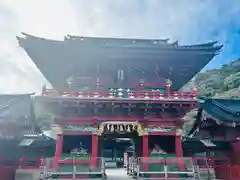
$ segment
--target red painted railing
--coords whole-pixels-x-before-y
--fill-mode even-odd
[[[155,100],[162,99],[196,99],[197,97],[197,91],[195,90],[192,92],[177,92],[163,93],[159,91],[141,91],[143,90],[135,91],[124,92],[118,91],[120,92],[115,92],[108,90],[103,90],[85,91],[81,91],[75,92],[70,90],[66,90],[58,91],[54,89],[49,89],[43,88],[42,96],[50,96],[57,97],[61,96],[68,97],[87,98],[128,98],[133,99],[133,100],[138,98],[145,99],[151,99]]]
[[[44,159],[42,158],[37,159],[33,158],[20,158],[18,159],[2,159],[0,162],[0,168],[5,167],[3,168],[12,169],[14,168],[15,169],[19,168],[17,169],[33,169],[40,168],[43,163]]]
[[[236,165],[231,163],[231,161],[227,158],[194,158],[196,164],[199,165],[200,168],[212,168],[215,170],[215,174],[217,179],[232,180],[240,180],[240,165]]]
[[[240,166],[238,165],[235,165],[231,166],[223,166],[215,168],[216,176],[217,179],[232,180],[239,180],[240,178]]]
[[[207,168],[209,167],[214,168],[226,166],[230,166],[231,164],[230,160],[227,158],[200,158],[197,157],[193,158],[195,164],[196,164],[201,168]]]
[[[44,158],[37,159],[27,158],[20,158],[18,162],[18,168],[25,169],[34,169],[42,167],[40,166],[44,164],[44,162],[43,164]]]
[[[210,168],[208,167],[214,168],[216,174],[216,178],[220,179],[229,180],[239,180],[240,178],[240,165],[236,165],[232,164],[228,158],[193,158],[194,162],[200,166],[200,168]],[[1,161],[0,169],[4,169],[4,171],[20,168],[23,169],[35,169],[39,168],[43,165],[45,164],[45,159],[41,158],[39,159],[23,158],[19,158],[21,159],[9,160],[13,163],[9,164],[4,164],[3,159]],[[154,158],[156,159],[152,159],[145,162],[152,164],[158,163],[177,164],[179,163],[179,158],[171,158],[166,161],[166,159],[160,159]],[[78,159],[74,162],[76,163],[82,163],[91,162],[91,159]],[[59,163],[62,164],[62,163],[66,164],[73,163],[73,161],[69,160],[70,159],[66,159],[64,160],[60,160]],[[185,165],[189,163],[187,163],[183,161],[183,164]]]

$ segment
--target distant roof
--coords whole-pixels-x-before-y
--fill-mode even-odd
[[[15,147],[15,148],[18,146],[24,147],[22,146],[29,147],[36,147],[40,148],[47,147],[55,147],[56,141],[57,140],[50,138],[52,137],[45,136],[44,134],[40,133],[41,134],[37,133],[34,134],[30,133],[31,134],[26,134],[22,136],[19,136],[15,138],[5,138],[1,137],[0,140],[0,148],[4,148]]]
[[[24,139],[22,139],[18,145],[18,146],[37,147],[44,147],[55,146],[56,142],[56,140],[43,134],[36,134],[35,136],[33,135],[26,135],[25,134]]]
[[[240,124],[240,100],[224,99],[207,99],[209,100],[205,100],[205,102],[201,105],[203,109],[203,113],[207,116],[213,118],[213,119],[221,122],[222,123],[235,123]]]
[[[229,126],[229,125],[234,126],[240,126],[240,100],[226,99],[207,99],[200,103],[200,107],[198,113],[195,123],[195,124],[189,134],[191,134],[197,129],[201,128],[204,123],[205,125],[208,118],[216,122],[214,124],[224,125]]]
[[[32,99],[31,95],[34,95],[32,94],[12,94],[8,95],[0,95],[0,135],[3,136],[19,136],[26,132],[27,131],[39,131],[39,129],[36,124],[34,117],[32,106]]]
[[[31,104],[31,99],[30,94],[14,94],[10,95],[0,95],[0,123],[5,122],[3,121],[19,120],[19,118],[29,118],[30,114]]]
[[[112,79],[118,69],[124,70],[126,72],[134,71],[136,75],[137,71],[145,72],[145,78],[150,77],[147,81],[151,81],[153,76],[156,76],[156,72],[160,77],[170,78],[173,82],[173,89],[179,89],[185,84],[209,62],[219,51],[223,47],[215,42],[193,45],[179,45],[178,42],[174,42],[170,43],[168,39],[137,39],[115,38],[81,37],[68,35],[61,41],[51,40],[37,37],[23,33],[24,38],[18,36],[19,45],[25,49],[25,50],[49,82],[56,88],[64,88],[66,85],[66,80],[69,76],[80,77],[90,77],[97,76],[96,74],[100,72],[108,72],[107,77]],[[154,81],[160,81],[158,78]]]

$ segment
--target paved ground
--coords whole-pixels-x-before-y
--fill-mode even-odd
[[[23,170],[19,169],[17,170],[16,171],[15,176],[15,180],[38,180],[40,175],[41,170],[39,169],[33,170],[29,169],[31,170],[21,169]]]
[[[129,180],[131,179],[129,176],[128,177],[126,172],[125,169],[121,168],[123,169],[116,169],[112,168],[114,169],[107,169],[106,172],[107,176],[107,180]]]
[[[107,180],[130,180],[131,178],[129,176],[128,177],[124,168],[120,169],[117,169],[113,168],[111,169],[107,169],[106,172],[107,176]],[[35,170],[28,170],[30,171],[24,170],[17,170],[15,177],[15,180],[37,180],[39,176],[40,172],[39,170],[33,171]]]

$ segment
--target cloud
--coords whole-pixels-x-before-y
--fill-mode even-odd
[[[43,0],[39,1],[35,0],[0,0],[0,44],[1,48],[0,53],[0,82],[8,82],[0,84],[0,93],[35,91],[40,91],[42,86],[46,81],[22,49],[18,47],[15,37],[23,31],[38,36],[55,39],[61,39],[67,34],[86,36],[121,37],[150,38],[169,38],[173,40],[178,40],[182,43],[190,44],[191,43],[204,42],[210,40],[219,40],[226,45],[226,52],[230,52],[234,40],[239,33],[240,22],[238,18],[240,14],[240,0],[225,1],[213,0],[196,0],[192,1],[186,0],[121,0],[117,1],[109,0]]]
[[[36,92],[40,92],[42,85],[47,83],[46,81],[39,71],[26,54],[18,45],[16,38],[21,32],[25,32],[39,36],[56,39],[62,39],[67,32],[74,33],[76,29],[77,25],[75,18],[74,11],[68,1],[62,0],[43,0],[39,1],[35,0],[23,0],[21,1],[17,0],[0,0],[0,44],[1,48],[0,53],[0,83],[1,81],[0,89],[0,93],[13,93]]]
[[[103,1],[90,0],[86,1],[82,0],[76,0],[74,7],[80,18],[78,22],[81,30],[81,34],[92,36],[92,35],[103,36],[120,36],[148,38],[164,38],[168,37],[175,40],[179,40],[185,43],[210,40],[209,38],[221,39],[230,21],[237,20],[236,13],[239,13],[240,7],[240,1],[234,1],[202,0],[196,0],[192,1],[186,0],[181,0],[177,1],[173,0],[129,0],[113,1],[109,0]]]

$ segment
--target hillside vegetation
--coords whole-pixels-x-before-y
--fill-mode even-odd
[[[198,93],[200,97],[205,97],[226,98],[233,98],[235,99],[240,98],[240,59],[236,60],[224,65],[218,69],[214,69],[208,70],[204,72],[199,73],[187,84],[183,87],[183,91],[188,91],[195,87],[199,88],[198,89]],[[196,118],[197,114],[197,110],[193,110],[187,114],[185,118],[185,122],[183,126],[183,130],[184,134],[187,134],[192,127]]]
[[[240,98],[240,59],[236,59],[238,60],[233,61],[228,64],[223,65],[221,68],[208,70],[204,72],[198,74],[187,84],[186,85],[183,89],[185,91],[192,89],[193,87],[197,87],[198,89],[199,96],[203,97],[207,97],[228,98]]]

